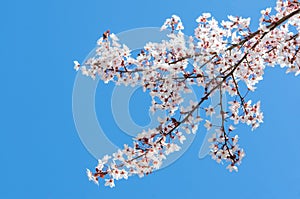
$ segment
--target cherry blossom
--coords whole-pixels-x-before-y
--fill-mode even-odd
[[[96,184],[98,185],[99,183],[98,182],[98,178],[94,176],[94,175],[88,168],[86,172],[88,177],[90,181],[92,181]]]
[[[211,122],[208,120],[206,120],[206,123],[204,125],[207,130],[210,130],[212,126]]]
[[[161,110],[167,113],[166,118],[157,118],[159,124],[156,128],[145,130],[134,138],[132,145],[126,145],[110,156],[106,155],[99,161],[94,172],[87,170],[88,179],[98,184],[102,177],[106,186],[115,187],[115,180],[127,179],[134,174],[143,177],[158,169],[169,154],[179,151],[187,136],[198,131],[199,124],[205,121],[203,125],[206,129],[215,131],[209,140],[211,157],[218,163],[225,164],[229,172],[238,171],[238,167],[245,156],[245,152],[238,144],[240,139],[236,126],[242,123],[250,126],[252,130],[258,128],[263,121],[263,115],[260,101],[255,102],[249,99],[249,95],[256,90],[258,83],[263,80],[265,68],[279,66],[286,69],[286,73],[300,74],[300,39],[299,35],[300,27],[300,4],[298,0],[277,0],[275,9],[269,8],[262,10],[258,28],[255,32],[250,29],[250,18],[245,18],[234,16],[228,16],[228,20],[220,23],[213,18],[210,13],[204,13],[196,19],[197,25],[192,36],[187,38],[183,35],[184,26],[179,16],[173,15],[165,21],[161,28],[162,30],[169,29],[168,39],[157,43],[148,42],[136,57],[131,55],[131,51],[125,44],[120,44],[116,35],[107,30],[97,42],[97,54],[81,65],[74,60],[74,69],[93,79],[97,76],[106,83],[114,83],[118,85],[142,86],[144,91],[148,91],[152,99],[150,110],[154,112]],[[189,86],[197,86],[202,98],[197,101],[190,101],[189,106],[183,106],[184,98],[183,94],[191,92]],[[219,95],[220,101],[214,106],[207,104],[213,95]],[[221,118],[221,123],[215,124],[209,119],[215,115]],[[226,96],[229,106],[226,110],[223,100]]]
[[[111,178],[109,179],[105,179],[105,186],[110,186],[111,188],[115,187],[114,180],[115,179]]]
[[[80,66],[79,62],[78,61],[74,61],[74,68],[77,72],[79,70]]]

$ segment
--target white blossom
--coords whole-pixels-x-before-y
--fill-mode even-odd
[[[111,188],[115,187],[114,180],[115,179],[111,178],[109,179],[105,179],[105,186],[109,186]]]
[[[79,62],[75,60],[74,63],[74,68],[77,72],[79,70],[80,66]]]
[[[235,171],[237,172],[238,171],[238,167],[234,165],[230,164],[226,167],[230,172]]]
[[[88,169],[86,169],[86,172],[89,179],[89,181],[93,181],[95,184],[99,185],[98,182],[97,178],[95,177],[94,176],[92,172]]]
[[[179,151],[181,147],[180,148],[177,144],[171,143],[167,145],[167,149],[165,153],[166,155],[170,155],[168,154],[172,153],[176,151]]]
[[[206,121],[204,125],[207,130],[210,130],[212,126],[211,122],[207,120]]]
[[[207,108],[205,108],[206,115],[210,115],[211,117],[215,112],[215,110],[211,105]]]

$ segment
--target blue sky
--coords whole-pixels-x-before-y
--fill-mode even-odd
[[[25,1],[14,0],[0,2],[2,10],[0,14],[1,21],[0,42],[1,71],[0,86],[0,137],[0,198],[10,199],[25,198],[53,199],[68,198],[76,199],[87,198],[159,198],[224,198],[242,198],[275,199],[284,198],[295,199],[300,198],[300,173],[299,169],[300,159],[299,152],[300,128],[299,123],[300,79],[291,75],[285,75],[285,71],[279,68],[267,68],[266,73],[256,92],[250,96],[255,100],[261,100],[265,117],[263,125],[253,132],[246,126],[238,126],[241,139],[240,143],[246,151],[246,156],[238,173],[230,173],[222,166],[207,158],[199,160],[198,151],[204,137],[204,131],[200,129],[194,142],[187,152],[180,159],[170,166],[142,179],[135,177],[115,183],[117,188],[111,189],[103,186],[97,187],[86,179],[85,168],[93,168],[97,161],[86,149],[81,142],[75,127],[72,114],[72,92],[76,74],[73,70],[73,59],[82,61],[94,46],[97,39],[107,28],[116,33],[135,28],[160,26],[166,18],[173,14],[178,14],[184,22],[187,34],[191,34],[196,25],[195,20],[202,12],[210,12],[219,20],[225,19],[228,14],[252,17],[253,28],[257,27],[260,10],[266,7],[275,5],[275,1],[265,1],[257,0],[249,1],[235,0],[219,1],[188,0],[182,1],[175,0],[131,1],[98,1],[60,0],[43,1],[31,0]],[[115,130],[114,123],[108,119],[105,124]],[[117,134],[113,134],[111,139],[118,139]],[[146,112],[141,108],[140,117]],[[101,85],[104,91],[110,88]],[[100,93],[97,99],[101,99]],[[103,117],[99,112],[99,118]]]

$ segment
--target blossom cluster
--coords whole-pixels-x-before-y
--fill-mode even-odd
[[[97,42],[96,55],[89,59],[81,65],[75,60],[74,69],[81,70],[82,74],[95,79],[98,75],[105,83],[112,82],[118,85],[142,86],[152,97],[151,111],[164,110],[167,114],[167,118],[157,118],[160,124],[157,128],[144,131],[134,138],[132,147],[125,145],[111,156],[107,155],[99,161],[94,171],[87,170],[88,178],[98,184],[99,178],[104,178],[106,186],[115,187],[114,180],[126,179],[130,176],[135,175],[142,177],[151,173],[162,165],[163,161],[170,154],[181,149],[180,145],[186,140],[186,135],[197,132],[199,124],[205,120],[204,127],[209,129],[215,126],[217,130],[210,139],[211,145],[211,157],[219,163],[227,163],[227,169],[237,171],[238,167],[245,155],[244,150],[237,145],[239,138],[233,125],[244,123],[255,129],[263,122],[263,115],[260,109],[260,102],[255,103],[247,99],[249,93],[255,91],[257,83],[263,79],[264,71],[266,66],[276,66],[285,67],[287,73],[292,72],[296,75],[300,75],[300,39],[299,35],[300,27],[300,3],[296,0],[277,0],[276,6],[273,10],[269,8],[262,10],[258,29],[252,32],[250,28],[250,18],[228,16],[228,20],[220,23],[213,18],[210,13],[204,13],[196,19],[197,25],[193,36],[186,38],[182,32],[184,28],[180,17],[174,15],[164,23],[161,29],[170,29],[169,39],[158,43],[148,42],[137,56],[132,56],[129,47],[120,44],[116,35],[107,30]],[[195,102],[191,101],[188,107],[183,106],[184,99],[183,93],[191,92],[190,87],[196,85],[202,93],[201,99]],[[214,107],[205,103],[213,94],[219,94],[220,102]],[[213,124],[209,118],[214,115],[219,116],[222,120],[221,124]],[[225,110],[223,100],[225,95],[229,97],[229,110]]]

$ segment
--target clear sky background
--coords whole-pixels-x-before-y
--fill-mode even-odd
[[[233,0],[183,0],[122,1],[78,0],[52,0],[44,1],[30,0],[26,1],[11,0],[0,2],[0,61],[1,65],[0,80],[0,198],[7,199],[29,198],[47,199],[118,198],[144,199],[159,198],[190,199],[194,198],[213,199],[217,198],[228,199],[237,198],[250,199],[254,198],[263,199],[300,199],[300,143],[300,115],[300,77],[285,74],[285,70],[278,68],[267,68],[266,73],[256,92],[250,95],[255,101],[261,99],[265,117],[263,125],[253,132],[248,127],[239,126],[242,147],[246,150],[246,156],[238,173],[229,173],[224,166],[219,165],[208,157],[202,160],[198,159],[198,151],[205,134],[203,129],[199,131],[195,141],[187,152],[180,159],[170,166],[142,179],[136,177],[116,182],[116,188],[112,189],[103,186],[99,187],[88,181],[85,172],[85,168],[94,168],[96,161],[80,141],[72,118],[72,90],[76,74],[73,70],[73,59],[82,61],[94,46],[96,41],[107,28],[116,33],[134,28],[161,26],[165,19],[174,13],[182,17],[186,29],[184,33],[191,34],[196,26],[195,19],[203,12],[210,12],[219,20],[225,19],[228,14],[252,17],[253,29],[257,26],[261,8],[275,5],[275,0],[255,0],[251,1]],[[114,123],[107,118],[106,125],[114,130]],[[141,108],[140,117],[146,114],[145,110]],[[121,132],[113,131],[116,137]]]

